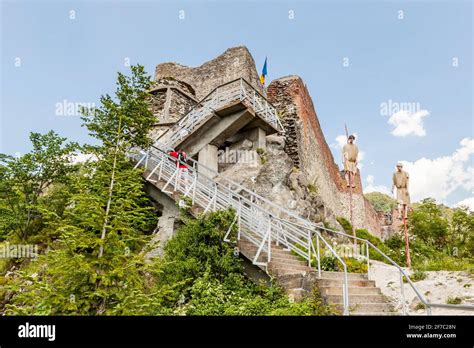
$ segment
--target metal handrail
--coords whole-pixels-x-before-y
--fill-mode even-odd
[[[197,167],[204,168],[206,172],[214,174],[214,179],[209,179],[211,180],[220,182],[225,182],[228,186],[233,187],[253,197],[253,201],[260,201],[271,207],[279,212],[273,214],[281,219],[281,214],[285,214],[305,224],[313,225],[313,223],[294,213],[283,207],[276,204],[272,201],[262,196],[234,181],[230,179],[221,176],[218,172],[211,168],[191,158],[187,158],[187,162],[192,164],[193,167]],[[161,152],[168,151],[174,151],[174,149],[168,146],[165,146],[161,149],[152,144],[151,148],[155,149]],[[182,164],[187,164],[183,162]]]
[[[336,234],[353,239],[361,241],[375,250],[394,266],[397,268],[400,273],[401,284],[402,298],[403,296],[403,275],[419,299],[425,306],[427,310],[427,314],[431,315],[431,307],[447,308],[451,309],[460,310],[474,310],[474,306],[470,305],[461,305],[449,304],[433,303],[429,302],[419,291],[414,284],[406,272],[394,261],[371,242],[369,240],[351,235],[324,227],[313,224],[313,228],[316,228],[327,232]],[[405,301],[403,297],[402,302],[404,314],[408,314],[406,310]],[[309,229],[307,226],[296,224],[293,222],[289,222],[296,225],[302,228]],[[369,253],[367,253],[367,260],[369,263]]]
[[[215,181],[200,172],[199,168],[208,168],[191,159],[188,172],[183,179],[176,163],[187,164],[172,157],[167,153],[153,146],[148,152],[140,151],[142,155],[137,157],[131,152],[130,157],[137,159],[136,168],[143,163],[151,172],[147,175],[147,180],[151,180],[154,175],[158,175],[160,180],[162,176],[167,182],[161,190],[165,192],[168,186],[174,186],[174,190],[180,191],[186,196],[191,196],[193,201],[199,200],[199,204],[207,211],[232,207],[236,209],[238,216],[239,228],[239,237],[242,232],[247,239],[258,247],[253,263],[267,267],[271,259],[271,244],[273,240],[277,245],[282,244],[307,260],[310,267],[312,258],[311,251],[315,252],[318,263],[318,273],[321,278],[319,243],[316,252],[311,234],[297,229],[280,216],[277,216],[255,202],[258,195],[247,190],[252,195],[249,199],[232,190],[230,183],[241,186],[230,181],[224,183]],[[344,271],[343,288],[343,300],[344,314],[349,315],[348,279],[347,268],[345,263],[318,231],[317,236],[317,244],[320,238],[343,266]],[[267,263],[257,261],[262,251],[267,251]],[[187,188],[181,189],[182,181],[188,181]],[[265,232],[262,231],[262,221],[267,228]],[[300,221],[307,222],[297,215],[293,215]],[[278,206],[271,204],[281,210],[285,210]],[[261,197],[264,201],[271,202]]]
[[[284,223],[288,223],[304,229],[313,231],[317,229],[331,233],[354,239],[366,244],[367,251],[369,246],[375,250],[399,270],[401,282],[401,291],[403,291],[403,275],[406,278],[408,283],[422,303],[426,306],[428,314],[431,314],[431,307],[474,310],[474,306],[430,303],[423,297],[405,271],[394,261],[369,241],[365,239],[317,225],[303,218],[263,197],[241,185],[229,179],[220,177],[217,172],[206,166],[192,159],[187,160],[191,163],[193,168],[199,167],[207,169],[206,171],[218,176],[217,179],[221,181],[217,182],[230,191],[233,195],[237,195],[248,204],[265,214],[270,214],[267,210],[253,202],[260,201],[277,210],[278,212],[269,215]],[[310,249],[308,246],[308,253],[301,252],[298,248],[292,248],[296,253],[301,256],[308,259],[309,263],[311,262]],[[343,264],[344,272],[344,278],[347,277],[346,263],[338,256],[331,246],[329,249],[334,256]],[[246,193],[253,198],[249,199],[244,197],[231,188],[233,186]],[[282,217],[282,213],[303,223],[300,224]],[[292,230],[292,232],[304,238],[304,232]],[[321,276],[320,265],[320,257],[317,255],[318,268],[319,276]],[[318,231],[317,235],[318,241],[320,237],[327,246],[328,244]],[[198,174],[202,177],[206,177],[211,183],[216,179],[212,179],[202,174]],[[402,299],[403,310],[406,315],[406,308],[404,299]],[[369,274],[369,252],[367,252],[368,274]],[[277,238],[278,241],[287,245],[288,241],[284,241]],[[164,153],[161,149],[151,146],[156,150]],[[311,238],[311,246],[314,252],[314,245]],[[166,154],[171,160],[177,160],[175,159]],[[347,282],[345,278],[345,286],[347,289]],[[297,244],[302,245],[302,243]]]
[[[284,129],[278,117],[276,109],[268,100],[247,81],[241,77],[221,85],[214,89],[199,102],[192,107],[188,112],[175,123],[175,125],[169,128],[156,139],[156,143],[166,141],[165,144],[172,146],[183,136],[189,135],[194,127],[208,117],[212,115],[216,108],[220,105],[221,101],[227,103],[221,104],[224,105],[233,100],[242,100],[240,101],[250,100],[250,104],[255,109],[255,114],[273,126],[279,131],[283,131]],[[219,97],[219,91],[235,83],[235,90],[225,91],[224,95],[230,96],[231,100],[222,99],[223,92]],[[257,110],[256,105],[257,102],[265,101],[265,108],[262,110]],[[246,89],[250,89],[254,97],[252,101],[248,95]],[[260,99],[259,101],[256,96]]]

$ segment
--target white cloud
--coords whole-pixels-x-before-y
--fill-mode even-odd
[[[422,137],[426,135],[426,131],[423,124],[424,119],[423,118],[429,115],[429,110],[420,110],[416,112],[412,113],[406,110],[400,110],[389,117],[388,123],[396,127],[392,130],[391,134],[398,137],[405,137],[411,135],[419,136]]]
[[[368,175],[366,178],[367,185],[365,187],[363,192],[366,193],[375,192],[379,192],[392,196],[391,192],[389,188],[383,185],[375,185],[375,177],[372,175]]]
[[[463,138],[460,143],[460,147],[450,156],[444,156],[432,159],[422,158],[415,161],[416,162],[401,161],[404,165],[403,169],[409,173],[410,177],[410,192],[412,201],[417,201],[429,197],[435,198],[438,202],[445,202],[446,198],[454,191],[458,189],[463,189],[472,192],[474,189],[474,167],[468,165],[472,162],[471,157],[474,153],[474,139],[470,138]]]
[[[343,149],[342,148],[347,142],[347,137],[344,135],[339,135],[335,138],[336,142],[335,147],[339,149]]]
[[[474,197],[470,197],[460,201],[453,206],[457,207],[466,206],[470,211],[474,212]]]

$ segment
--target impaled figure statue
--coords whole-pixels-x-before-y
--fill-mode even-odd
[[[403,218],[407,218],[408,205],[410,205],[409,186],[409,174],[405,171],[402,170],[403,164],[399,162],[397,165],[397,169],[392,178],[393,183],[392,188],[392,194],[395,188],[397,189],[396,198],[398,206],[398,219],[402,220],[402,207],[403,209]]]
[[[348,142],[344,146],[342,150],[343,154],[343,162],[346,182],[348,187],[352,186],[352,188],[355,188],[355,183],[354,178],[357,172],[357,160],[359,151],[357,145],[354,144],[355,138],[354,134],[348,137]]]

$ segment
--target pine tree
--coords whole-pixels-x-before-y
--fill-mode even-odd
[[[74,176],[69,188],[72,193],[63,217],[50,222],[49,228],[59,232],[59,238],[51,247],[50,251],[41,257],[39,262],[30,266],[12,286],[15,290],[23,289],[6,308],[8,313],[63,314],[130,314],[130,310],[147,312],[151,307],[156,312],[156,302],[163,297],[149,296],[153,289],[147,287],[146,282],[153,272],[144,262],[142,250],[148,238],[146,234],[156,225],[156,217],[144,192],[140,169],[134,168],[127,157],[127,151],[134,146],[147,147],[150,142],[148,136],[153,120],[146,101],[147,91],[150,84],[149,77],[145,75],[143,66],[132,67],[132,76],[128,77],[119,73],[115,101],[108,95],[101,97],[101,106],[95,109],[83,110],[83,120],[91,135],[100,141],[100,145],[84,147],[98,159],[82,166],[82,175]]]

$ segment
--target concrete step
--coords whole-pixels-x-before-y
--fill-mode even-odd
[[[243,237],[243,238],[240,239],[238,243],[244,247],[246,247],[255,248],[257,251],[259,247],[260,246],[253,243],[253,242],[248,240]],[[281,252],[290,254],[290,252],[289,250],[285,250],[283,246],[279,245],[280,246],[274,245],[272,245],[271,248],[272,253],[275,252]]]
[[[349,314],[352,316],[394,316],[403,315],[397,312],[353,312]]]
[[[274,250],[272,250],[271,255],[271,259],[275,258],[282,259],[296,260],[299,261],[299,259],[295,256],[290,254],[286,251]],[[256,255],[257,251],[258,251],[257,248],[247,246],[239,243],[239,249],[244,250],[248,253],[253,254],[251,255]],[[265,251],[261,251],[259,257],[264,256],[266,260],[267,257],[267,253]]]
[[[349,311],[351,315],[354,313],[393,313],[392,308],[389,304],[385,303],[364,303],[352,304],[349,299]],[[343,304],[341,303],[334,303],[335,307],[342,312],[343,310]]]
[[[321,274],[322,278],[340,279],[344,279],[344,272],[343,272],[342,272],[322,271]],[[350,279],[368,280],[368,277],[366,273],[349,273],[348,271],[347,275],[349,280]]]
[[[291,253],[291,252],[279,247],[272,247],[271,251],[272,255],[289,255],[296,258],[298,257],[292,254]],[[258,247],[254,244],[250,242],[245,242],[239,241],[238,245],[242,248],[252,249],[256,252],[258,251]],[[262,249],[262,252],[266,252],[266,249]]]
[[[301,274],[307,273],[306,271],[297,269],[287,268],[277,268],[279,269],[273,268],[275,269],[268,269],[268,272],[272,275],[279,278],[280,277],[286,275]]]
[[[342,286],[344,280],[340,279],[328,278],[322,278],[317,280],[319,286],[322,287],[337,287]],[[348,286],[351,287],[375,287],[375,281],[371,280],[349,279],[348,280]]]
[[[303,278],[301,274],[287,274],[285,275],[281,275],[278,277],[278,281],[282,287],[286,289],[297,288],[301,288],[303,284]]]
[[[302,261],[297,258],[293,257],[290,257],[293,255],[288,255],[288,257],[280,255],[272,255],[271,258],[271,263],[282,263],[286,264],[307,266],[307,262]]]
[[[303,264],[292,264],[284,262],[274,261],[272,258],[272,261],[268,264],[268,268],[273,270],[274,269],[284,269],[300,271],[304,271],[309,273],[313,269]]]
[[[379,295],[381,294],[381,290],[379,288],[375,287],[353,287],[349,286],[349,295]],[[342,286],[337,286],[339,287],[319,287],[320,291],[323,296],[328,295],[341,295],[342,297],[343,290]]]
[[[351,306],[355,304],[380,303],[386,304],[385,303],[384,299],[381,294],[350,294],[349,292],[349,302]],[[326,295],[325,297],[329,303],[343,303],[343,299],[342,295]]]

